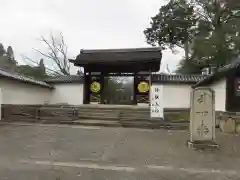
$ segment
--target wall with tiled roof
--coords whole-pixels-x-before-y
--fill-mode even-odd
[[[50,85],[43,81],[40,81],[33,78],[22,75],[17,73],[11,72],[6,71],[2,69],[0,69],[0,77],[6,78],[18,81],[24,83],[40,86],[52,89],[54,87]]]
[[[84,81],[84,77],[82,76],[75,75],[72,75],[68,76],[61,76],[51,77],[45,80],[46,83],[51,84],[66,83],[83,83]]]
[[[163,83],[161,84],[168,83],[173,84],[178,83],[191,84],[195,84],[200,81],[204,79],[205,78],[207,77],[203,75],[184,75],[176,74],[178,75],[170,74],[153,74],[152,77],[152,82],[155,83]]]

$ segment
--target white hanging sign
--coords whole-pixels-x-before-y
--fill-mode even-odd
[[[152,85],[151,87],[150,94],[151,98],[150,101],[151,105],[151,109],[149,110],[151,110],[150,115],[151,113],[151,118],[162,118],[164,117],[163,106],[163,100],[162,96],[163,92],[163,86],[161,85]]]

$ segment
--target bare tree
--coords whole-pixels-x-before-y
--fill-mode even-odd
[[[70,75],[70,62],[69,62],[67,57],[68,47],[65,43],[64,38],[62,33],[61,32],[59,36],[55,36],[51,35],[49,39],[46,39],[46,38],[42,36],[40,40],[42,42],[47,46],[48,50],[49,51],[45,53],[37,49],[34,50],[40,53],[40,54],[46,58],[56,67],[56,71],[58,71],[62,73],[60,74],[66,75]]]
[[[62,33],[60,33],[59,36],[55,36],[51,34],[49,38],[47,38],[43,36],[40,37],[40,42],[42,42],[47,48],[48,49],[44,52],[38,49],[33,49],[37,52],[42,55],[45,61],[45,64],[49,67],[45,69],[52,74],[61,75],[70,75],[70,63],[68,60],[67,55],[68,51],[68,47],[65,42],[64,39],[64,37]],[[31,63],[38,64],[40,63],[27,57],[24,57],[25,60],[31,61]]]

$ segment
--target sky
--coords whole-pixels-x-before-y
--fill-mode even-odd
[[[145,37],[143,32],[150,24],[151,17],[157,14],[160,7],[168,2],[167,0],[0,0],[0,15],[1,19],[0,34],[0,41],[6,48],[10,45],[14,48],[15,58],[21,63],[25,63],[22,56],[27,56],[33,59],[41,59],[40,55],[32,49],[34,48],[46,51],[45,46],[38,40],[42,36],[48,38],[51,33],[55,35],[62,32],[68,48],[68,58],[75,58],[79,53],[81,49],[90,49],[133,48],[146,47],[151,46],[146,43]],[[167,72],[167,65],[171,72],[176,69],[176,67],[183,55],[181,51],[174,55],[171,50],[163,51],[163,58],[161,67],[161,71]]]

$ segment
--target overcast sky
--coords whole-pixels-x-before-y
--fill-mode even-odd
[[[0,41],[6,47],[10,44],[13,48],[15,53],[16,59],[22,63],[22,55],[28,56],[32,58],[39,58],[38,54],[32,50],[33,48],[44,49],[38,39],[42,35],[47,37],[51,33],[57,33],[62,32],[69,49],[69,58],[73,58],[79,53],[81,49],[108,48],[133,48],[150,46],[145,42],[145,38],[143,33],[144,29],[148,27],[150,22],[150,18],[156,14],[161,6],[168,2],[165,0],[0,0],[0,15],[1,19],[0,34]],[[164,51],[163,55],[162,70],[165,71],[167,64],[172,72],[181,58],[183,54],[181,53],[173,55],[171,51]]]

